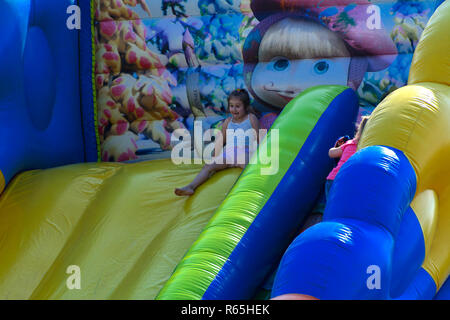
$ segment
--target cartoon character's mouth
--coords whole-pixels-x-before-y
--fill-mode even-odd
[[[276,94],[285,100],[290,101],[296,96],[290,96],[292,95],[287,96],[279,93]]]
[[[273,92],[274,93],[283,99],[289,101],[296,97],[301,91],[301,90],[296,91],[290,90],[278,90],[269,88],[265,86],[264,85],[264,89],[267,91]]]

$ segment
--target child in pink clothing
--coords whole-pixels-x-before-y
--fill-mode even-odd
[[[359,140],[363,132],[365,126],[369,118],[370,117],[366,116],[361,118],[362,119],[354,138],[346,142],[339,146],[339,139],[336,143],[334,147],[329,150],[329,157],[334,158],[340,158],[338,163],[334,169],[328,174],[325,186],[325,196],[328,201],[328,195],[334,180],[339,171],[342,166],[357,150]]]
[[[326,181],[325,186],[325,204],[328,199],[328,195],[334,180],[337,174],[342,166],[357,150],[358,143],[369,117],[365,116],[367,117],[362,117],[360,124],[353,139],[349,139],[348,135],[337,140],[333,148],[329,149],[329,157],[339,160],[336,166],[329,174]],[[319,212],[314,212],[308,216],[303,224],[301,232],[318,223],[322,220],[323,213]]]

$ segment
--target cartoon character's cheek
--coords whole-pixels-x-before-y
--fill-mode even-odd
[[[265,90],[264,88],[268,87],[273,86],[273,82],[272,75],[273,72],[269,66],[268,68],[268,64],[263,64],[259,63],[255,68],[252,78],[252,86],[254,90],[258,93],[258,91]]]
[[[285,79],[287,74],[282,72],[277,72],[268,66],[270,63],[258,63],[256,66],[252,75],[252,79],[251,83],[253,90],[258,97],[266,103],[272,106],[282,108],[285,106],[286,102],[277,94],[278,88],[283,82],[283,78]],[[285,74],[284,78],[282,74]]]

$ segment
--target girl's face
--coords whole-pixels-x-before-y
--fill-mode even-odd
[[[252,87],[257,96],[269,104],[279,108],[283,108],[291,100],[304,90],[310,87],[320,85],[347,85],[348,71],[351,57],[312,59],[290,60],[287,57],[274,57],[270,62],[261,62],[256,65],[252,77]]]
[[[239,120],[246,116],[247,114],[244,103],[239,99],[234,97],[231,97],[228,103],[229,107],[229,111],[231,114],[234,120]]]

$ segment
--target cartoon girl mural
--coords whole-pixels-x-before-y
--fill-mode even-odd
[[[386,31],[378,26],[370,29],[368,22],[371,18],[370,2],[365,0],[317,0],[252,0],[251,7],[254,15],[260,22],[249,34],[243,47],[244,67],[244,79],[249,90],[258,102],[277,112],[302,91],[312,86],[333,84],[346,85],[357,91],[366,72],[380,71],[388,67],[397,55],[396,47]]]

